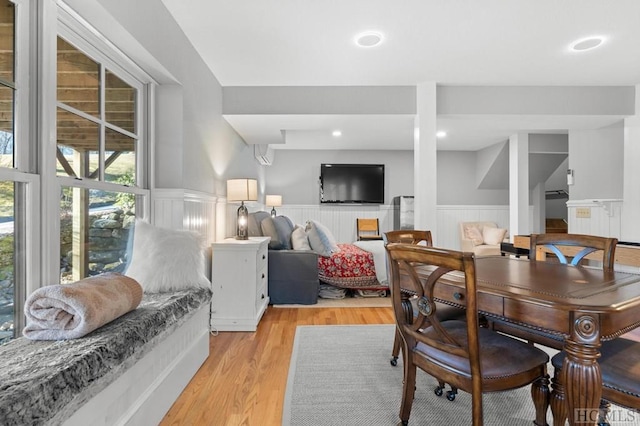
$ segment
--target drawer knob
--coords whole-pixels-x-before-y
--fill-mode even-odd
[[[463,299],[463,295],[461,293],[457,292],[455,292],[454,295],[453,295],[456,300],[461,300]]]
[[[262,277],[263,280],[265,278],[265,274],[263,272]]]
[[[263,293],[261,296],[261,299],[264,299],[265,297],[265,296]]]
[[[263,254],[262,257],[263,261],[266,257],[266,255]]]

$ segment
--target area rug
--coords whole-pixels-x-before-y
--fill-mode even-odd
[[[297,326],[285,397],[282,424],[286,426],[381,425],[387,426],[397,424],[403,376],[401,359],[397,367],[392,367],[389,362],[395,327],[391,325]],[[435,395],[433,390],[437,384],[433,378],[419,372],[415,399],[410,420],[410,425],[471,425],[471,400],[469,395],[461,391],[453,402]],[[484,409],[484,424],[488,426],[531,426],[535,413],[529,387],[511,391],[485,394],[483,399]],[[640,425],[640,414],[613,406],[612,413],[618,418],[625,418],[623,422],[610,421],[612,425]],[[549,410],[547,423],[552,424],[551,414]]]

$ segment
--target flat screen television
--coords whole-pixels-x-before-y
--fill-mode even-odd
[[[385,169],[384,165],[378,164],[321,164],[320,177],[320,203],[368,204],[384,204],[384,181]]]

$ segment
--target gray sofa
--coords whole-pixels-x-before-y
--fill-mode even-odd
[[[319,288],[318,267],[318,254],[310,250],[292,250],[291,234],[296,226],[285,216],[279,216],[272,219],[269,213],[261,211],[249,214],[249,236],[267,236],[271,237],[268,256],[268,291],[271,304],[317,304]]]

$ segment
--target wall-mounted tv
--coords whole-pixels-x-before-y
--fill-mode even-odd
[[[320,203],[368,204],[384,204],[384,181],[385,169],[384,165],[378,164],[321,164],[320,177]]]

